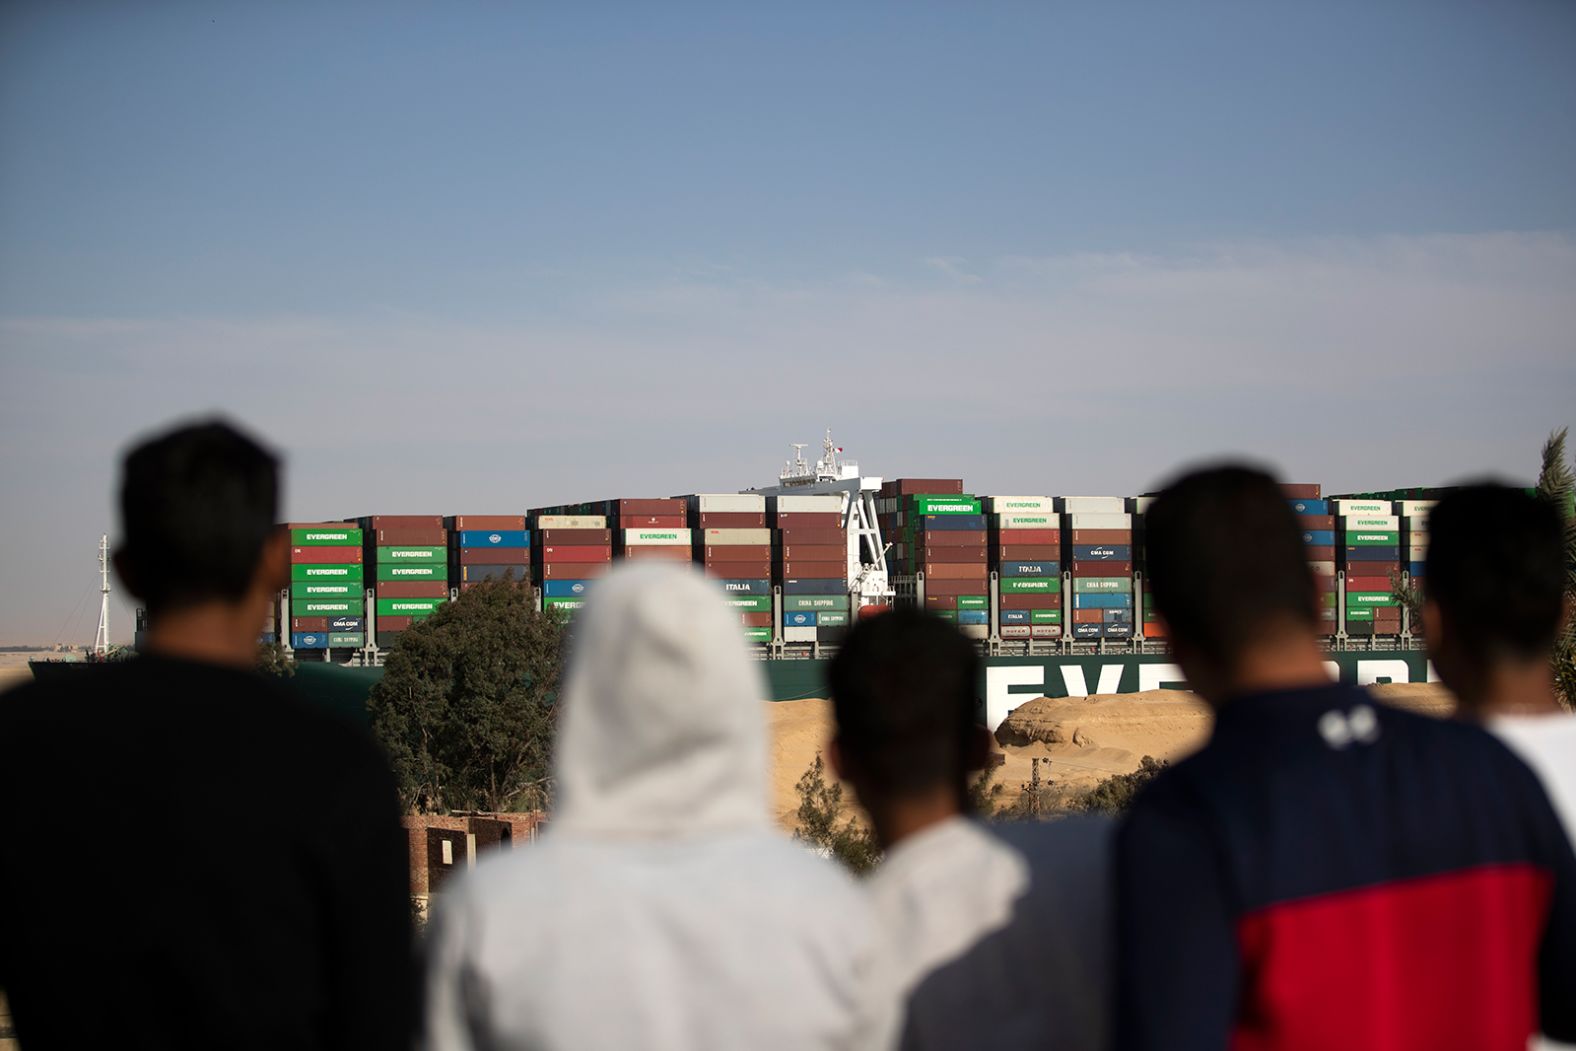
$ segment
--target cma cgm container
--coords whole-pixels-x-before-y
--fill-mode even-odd
[[[761,494],[693,494],[683,498],[693,524],[692,557],[708,578],[721,584],[727,601],[739,616],[741,627],[751,641],[762,642],[771,640],[773,610],[771,592],[773,535],[767,524],[766,497]]]
[[[1400,521],[1390,500],[1337,499],[1329,502],[1336,520],[1337,566],[1345,581],[1345,629],[1348,635],[1395,636],[1401,631],[1401,608],[1395,593],[1401,581],[1401,544]]]
[[[1339,629],[1335,518],[1328,502],[1322,496],[1322,485],[1315,483],[1285,483],[1281,488],[1298,520],[1309,566],[1313,574],[1317,592],[1319,633],[1332,637]]]
[[[1061,497],[1056,501],[1063,527],[1063,560],[1068,569],[1071,603],[1069,632],[1075,640],[1128,639],[1134,635],[1133,567],[1135,560],[1133,518],[1123,497]]]
[[[365,516],[357,520],[363,531],[367,565],[374,595],[371,619],[377,645],[380,649],[392,647],[404,630],[433,613],[448,598],[449,540],[442,516],[432,515]]]
[[[1062,551],[1061,517],[1051,496],[987,496],[982,503],[986,512],[989,544],[989,565],[997,574],[999,625],[1003,638],[1055,639],[1063,636]]]
[[[289,523],[291,542],[289,604],[290,629],[289,638],[292,649],[325,652],[334,648],[358,648],[365,644],[365,573],[362,529],[343,523]],[[329,621],[337,619],[343,626],[338,632],[329,632]]]
[[[835,642],[845,634],[852,614],[848,583],[848,539],[843,520],[843,496],[839,494],[780,494],[767,499],[767,511],[773,540],[772,579],[782,586],[783,621],[785,640]]]
[[[448,585],[462,592],[480,581],[492,579],[510,580],[523,587],[531,585],[531,537],[523,515],[458,515],[444,518],[449,540]]]
[[[583,608],[593,581],[606,574],[610,568],[613,555],[612,533],[603,514],[571,513],[581,510],[577,508],[549,508],[531,512],[530,518],[537,543],[534,551],[535,569],[541,586],[543,609],[571,615]]]

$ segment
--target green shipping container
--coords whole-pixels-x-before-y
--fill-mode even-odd
[[[320,581],[293,582],[291,589],[291,596],[293,600],[297,599],[362,596],[363,588],[359,582]]]
[[[1357,606],[1395,606],[1399,604],[1397,599],[1388,592],[1348,592],[1346,598],[1348,607]]]
[[[1365,530],[1353,530],[1346,533],[1344,538],[1347,546],[1398,546],[1400,541],[1399,532],[1380,532]]]
[[[448,569],[446,562],[438,563],[397,563],[393,564],[379,563],[376,567],[375,579],[380,581],[411,580],[421,581],[428,580],[447,581]]]
[[[845,611],[820,611],[817,615],[817,627],[825,627],[846,626],[849,622],[849,613]]]
[[[1132,580],[1128,578],[1112,577],[1078,578],[1076,576],[1073,580],[1073,589],[1075,593],[1130,593],[1132,589]]]
[[[771,642],[773,635],[772,629],[767,627],[745,627],[744,631],[747,640],[753,642]]]
[[[1372,608],[1348,608],[1346,612],[1346,621],[1372,621],[1374,617]]]
[[[729,595],[724,598],[725,604],[740,612],[772,612],[772,599],[770,595],[754,596],[743,595],[739,596]]]
[[[299,582],[321,580],[337,580],[360,583],[364,580],[364,567],[360,564],[292,564],[292,582]]]
[[[1031,610],[1031,624],[1062,624],[1062,610]]]
[[[950,610],[944,609],[930,610],[930,612],[944,620],[952,622],[956,622],[957,618],[957,611],[954,609]]]
[[[848,595],[783,595],[783,607],[785,612],[811,612],[825,610],[846,612],[850,609]],[[765,611],[769,611],[771,607],[769,597],[763,597],[766,602]]]
[[[428,615],[434,611],[447,600],[444,598],[433,597],[429,598],[377,598],[376,603],[377,616],[413,616],[420,617]]]
[[[291,546],[339,546],[358,547],[363,543],[363,531],[355,527],[346,527],[342,529],[321,528],[291,529]]]
[[[365,638],[364,633],[356,632],[346,633],[329,633],[329,648],[358,648],[365,645]]]
[[[977,498],[961,496],[927,495],[912,496],[908,508],[912,514],[920,516],[946,514],[980,514],[980,502]]]
[[[352,599],[291,599],[291,615],[295,617],[336,615],[346,615],[359,616],[363,615],[365,606],[364,600],[359,596]]]
[[[980,595],[972,595],[968,596],[957,596],[956,608],[962,610],[985,610],[989,608],[989,601],[988,596]]]
[[[447,549],[443,547],[379,546],[376,550],[376,560],[380,566],[389,563],[414,563],[447,562]]]
[[[1319,604],[1321,608],[1334,608],[1336,605],[1337,594],[1333,592],[1322,592],[1320,595],[1320,600]]]
[[[1000,578],[999,586],[1001,594],[1059,594],[1061,590],[1061,581],[1059,577],[1015,577],[1011,578]]]
[[[584,598],[561,596],[548,596],[543,598],[544,609],[556,609],[573,612],[583,608],[586,602]]]

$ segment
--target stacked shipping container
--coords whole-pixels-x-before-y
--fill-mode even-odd
[[[613,531],[616,557],[636,561],[654,561],[691,562],[694,541],[693,532],[688,525],[688,508],[683,498],[625,499],[605,502],[598,507],[608,518]]]
[[[541,588],[543,609],[571,614],[582,608],[591,582],[607,573],[611,564],[613,548],[611,531],[606,514],[573,513],[575,509],[550,508],[533,511],[530,518],[537,543],[533,549],[534,564]]]
[[[325,651],[334,648],[358,648],[365,644],[364,554],[362,529],[340,523],[290,523],[289,527],[291,540],[290,643],[294,650]]]
[[[369,516],[358,519],[364,538],[363,543],[374,594],[374,627],[378,648],[392,647],[399,634],[437,609],[448,598],[449,556],[448,534],[441,516],[404,515],[400,516]]]
[[[782,588],[784,642],[836,641],[845,633],[851,614],[848,586],[848,540],[843,520],[843,497],[839,494],[782,494],[767,500],[773,539],[773,578]]]
[[[998,574],[999,633],[1003,639],[1059,639],[1063,634],[1062,583],[1062,541],[1060,520],[1053,498],[1046,496],[990,496],[984,502],[988,522],[989,564]]]
[[[1319,630],[1322,635],[1334,635],[1338,629],[1337,600],[1335,519],[1327,501],[1322,498],[1322,486],[1315,483],[1289,483],[1281,486],[1301,526],[1307,558],[1317,586]]]
[[[739,614],[741,625],[752,642],[770,641],[772,630],[772,532],[767,523],[766,496],[759,494],[695,494],[684,497],[693,531],[692,558],[701,565],[705,576],[720,583],[729,605]]]
[[[1137,578],[1141,583],[1141,589],[1135,597],[1139,606],[1136,612],[1135,635],[1145,640],[1163,641],[1167,637],[1165,626],[1154,606],[1151,586],[1147,569],[1146,520],[1147,511],[1156,497],[1150,496],[1140,496],[1126,501],[1133,521],[1133,567]]]
[[[459,515],[444,519],[449,538],[449,585],[461,592],[485,579],[506,579],[528,587],[531,581],[530,535],[523,515]]]
[[[1070,566],[1072,609],[1071,636],[1076,639],[1125,639],[1133,637],[1133,582],[1134,548],[1132,515],[1127,512],[1124,497],[1065,497],[1057,501],[1065,529],[1064,560]]]
[[[1345,629],[1348,635],[1398,636],[1401,626],[1400,604],[1394,593],[1399,584],[1401,564],[1400,523],[1391,501],[1338,499],[1330,502],[1337,524],[1337,566],[1345,575]]]
[[[1402,561],[1409,575],[1411,588],[1420,591],[1424,577],[1428,543],[1427,516],[1436,502],[1432,500],[1403,500],[1396,503],[1401,523]]]

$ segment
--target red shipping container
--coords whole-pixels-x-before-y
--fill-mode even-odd
[[[780,564],[780,576],[784,579],[828,579],[847,580],[847,562],[821,562],[785,561]],[[743,575],[739,575],[738,579],[750,579]]]
[[[526,528],[524,515],[461,515],[453,516],[454,530],[475,531],[520,531]]]
[[[1304,548],[1306,560],[1310,562],[1333,562],[1335,558],[1335,547],[1331,546],[1308,546]]]
[[[291,632],[318,632],[327,631],[329,627],[329,617],[291,617]],[[293,525],[289,528],[301,528]]]
[[[1042,545],[1029,545],[1027,546],[1004,546],[997,549],[996,556],[999,561],[1060,561],[1061,550],[1060,546]]]
[[[962,479],[912,478],[899,478],[886,481],[881,488],[881,494],[888,496],[903,496],[933,494],[938,495],[960,495],[964,492]]]
[[[638,499],[623,499],[616,502],[616,511],[621,519],[630,516],[662,516],[685,515],[687,508],[687,501],[682,498],[658,498]]]
[[[546,562],[539,567],[542,580],[581,580],[594,579],[605,575],[611,567],[610,562]]]
[[[476,564],[483,565],[525,565],[531,562],[531,553],[529,548],[487,548],[459,548],[459,564],[464,565]]]
[[[781,558],[785,560],[824,561],[836,561],[847,557],[847,546],[831,545],[798,544],[790,545],[785,543],[781,549]]]
[[[629,529],[653,529],[686,528],[688,524],[688,516],[683,514],[669,515],[621,516],[619,523],[620,528]]]
[[[1061,530],[1052,528],[1038,528],[1034,529],[998,529],[995,534],[996,545],[1060,545]]]
[[[1071,611],[1073,623],[1090,623],[1099,624],[1104,622],[1104,609],[1075,609]]]
[[[749,612],[740,614],[743,626],[750,627],[771,627],[773,615],[771,612]]]
[[[343,530],[349,525],[354,527],[354,523],[340,522],[290,522],[286,523],[281,527],[289,530],[304,529]]]
[[[1100,545],[1121,546],[1132,545],[1132,529],[1075,529],[1070,531],[1070,543],[1076,545]]]
[[[988,567],[983,564],[955,563],[932,563],[921,567],[928,581],[936,579],[959,580],[969,580],[984,583],[988,578]]]
[[[459,590],[463,592],[475,587],[480,587],[483,581],[469,581],[459,583]],[[529,585],[530,581],[517,579],[507,581],[511,586],[518,587],[524,587]],[[494,582],[501,582],[501,578],[494,578]]]
[[[923,563],[987,563],[987,549],[983,546],[978,547],[923,548],[916,561]]]
[[[1061,609],[1061,596],[1057,594],[1006,594],[1000,596],[1000,607],[1004,609]]]
[[[689,547],[681,546],[635,545],[627,547],[619,557],[631,561],[663,561],[687,563],[692,562],[692,553]]]
[[[799,526],[792,526],[780,529],[779,536],[782,544],[834,545],[846,549],[847,541],[847,532],[839,529]]]
[[[1320,500],[1321,486],[1316,484],[1282,483],[1281,487],[1285,495],[1290,499],[1305,500]]]
[[[769,545],[717,545],[703,547],[702,559],[706,564],[725,562],[746,562],[771,561],[771,549]]]
[[[441,581],[378,581],[374,587],[378,598],[412,598],[443,597],[448,594],[448,585]]]
[[[843,529],[845,524],[841,512],[778,512],[775,516],[775,524],[778,528]]]
[[[606,546],[612,544],[613,534],[612,529],[548,529],[540,531],[539,536],[532,539],[538,539],[542,546],[551,545],[586,546]]]
[[[696,514],[696,528],[763,528],[767,525],[765,512],[719,512],[701,513]]]
[[[309,546],[292,548],[291,562],[298,564],[358,564],[363,562],[363,549],[359,547],[346,547]]]
[[[1336,528],[1335,523],[1335,517],[1331,515],[1302,515],[1297,517],[1301,531],[1332,531]]]
[[[397,529],[443,529],[442,515],[404,515],[386,516],[370,516],[369,527],[374,530]]]
[[[927,593],[924,602],[925,608],[935,610],[949,610],[956,609],[957,597],[950,595],[936,595]]]
[[[544,563],[598,563],[611,561],[611,550],[610,546],[570,545],[557,545],[542,548],[542,559]]]
[[[1393,589],[1389,576],[1361,576],[1348,576],[1346,580],[1346,591],[1351,592],[1389,592]]]
[[[1144,637],[1148,639],[1163,639],[1169,637],[1162,622],[1156,621],[1143,622],[1142,629]]]
[[[1132,574],[1132,561],[1082,561],[1071,563],[1071,572],[1076,576],[1111,576],[1115,575],[1128,576]]]
[[[733,579],[766,580],[772,577],[772,568],[769,560],[754,562],[717,562],[704,565],[704,575],[712,579]]]
[[[393,528],[374,530],[372,536],[375,546],[441,546],[448,543],[448,531],[444,529],[416,528]]]
[[[977,595],[986,593],[981,581],[973,580],[943,579],[935,579],[927,578],[925,582],[926,597],[933,595],[943,596]]]
[[[926,546],[938,547],[945,546],[975,546],[984,545],[988,539],[986,531],[930,530],[916,534],[916,543]]]
[[[410,616],[380,616],[375,618],[377,632],[394,631],[399,631],[407,629],[415,622],[415,618]]]

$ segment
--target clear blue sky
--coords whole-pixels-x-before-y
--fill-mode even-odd
[[[834,426],[874,474],[960,473],[976,491],[1131,493],[1188,458],[1248,452],[1331,488],[1438,482],[1472,472],[1531,473],[1541,436],[1570,419],[1576,374],[1576,6],[1566,3],[597,5],[13,2],[0,9],[0,424],[6,558],[0,564],[0,641],[49,640],[70,610],[98,531],[112,530],[114,459],[128,437],[190,411],[228,411],[272,439],[290,456],[292,517],[514,510],[555,500],[732,488],[768,481],[787,445]]]

